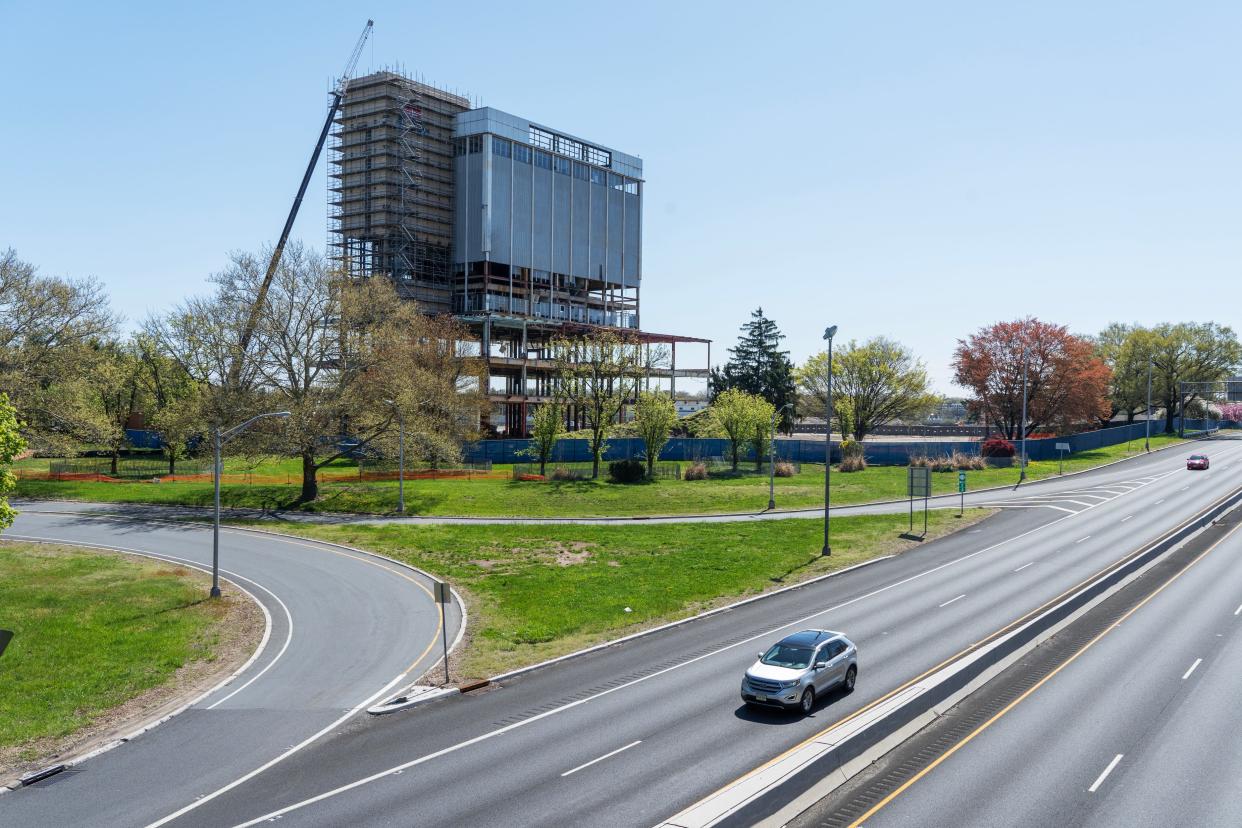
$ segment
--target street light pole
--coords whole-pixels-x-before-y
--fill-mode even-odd
[[[780,408],[774,411],[771,417],[770,444],[770,486],[768,510],[772,510],[775,508],[774,495],[774,470],[776,459],[775,439],[776,419],[778,414],[792,407],[792,404],[787,403]]]
[[[210,597],[217,598],[221,596],[221,591],[219,587],[219,551],[220,505],[220,488],[222,443],[220,430],[217,422],[213,431],[214,456],[213,469],[214,498],[213,543],[212,570],[212,585],[210,591]]]
[[[1150,431],[1152,407],[1152,402],[1151,397],[1153,361],[1149,355],[1149,368],[1147,382],[1147,400],[1146,413],[1145,444],[1145,451],[1150,453]]]
[[[404,428],[403,415],[393,400],[385,400],[385,402],[392,406],[397,417],[399,425],[399,479],[398,512],[403,515],[405,511],[404,490]]]
[[[825,498],[824,527],[824,539],[821,556],[831,556],[830,537],[830,482],[832,439],[832,418],[833,410],[832,389],[833,367],[833,338],[837,331],[838,326],[834,325],[827,328],[824,333],[824,337],[828,342],[828,373],[826,393],[826,411]]]
[[[290,411],[264,413],[256,416],[221,434],[218,422],[213,429],[214,457],[213,474],[214,494],[213,544],[211,597],[216,598],[221,596],[219,585],[219,543],[221,506],[220,505],[220,480],[222,472],[222,447],[225,442],[242,432],[259,420],[270,417],[284,418],[290,416]]]
[[[1024,347],[1022,368],[1023,372],[1023,386],[1022,415],[1020,427],[1022,431],[1021,440],[1020,483],[1026,479],[1027,454],[1027,401],[1028,351]]]

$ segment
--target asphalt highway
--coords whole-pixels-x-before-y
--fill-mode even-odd
[[[1242,824],[1242,752],[1239,748],[1238,676],[1242,674],[1242,582],[1237,561],[1242,554],[1242,531],[1236,529],[1195,564],[1017,704],[866,819],[866,826],[1047,826],[1234,826]]]
[[[1185,471],[1183,452],[1165,452],[1064,481],[1040,492],[1052,502],[1019,504],[971,529],[887,560],[703,619],[536,671],[489,688],[382,718],[356,718],[257,777],[180,816],[175,825],[240,825],[276,820],[295,825],[496,825],[651,826],[1085,580],[1231,490],[1242,456],[1242,442],[1219,440],[1207,447],[1214,465],[1208,473]],[[851,696],[828,696],[810,718],[744,709],[737,695],[740,676],[759,650],[786,633],[809,626],[844,630],[860,644],[859,686]]]
[[[200,802],[269,764],[268,773],[335,730],[383,693],[408,683],[438,661],[441,652],[439,614],[423,575],[377,557],[294,538],[227,530],[220,536],[224,591],[245,588],[261,603],[270,621],[269,634],[259,655],[240,676],[162,725],[43,782],[0,796],[0,826],[144,826]],[[56,504],[57,513],[39,513],[37,504],[26,506],[4,538],[50,540],[130,550],[181,563],[206,567],[211,561],[211,530],[197,525],[97,517],[66,504]],[[451,641],[461,619],[455,610],[449,617]]]

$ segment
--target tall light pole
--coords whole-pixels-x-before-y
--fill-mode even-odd
[[[403,489],[404,479],[404,428],[403,415],[394,400],[383,400],[393,408],[398,420],[399,426],[399,477],[398,510],[399,514],[404,514],[405,510],[404,493]]]
[[[1152,390],[1152,380],[1153,360],[1149,355],[1149,366],[1147,382],[1147,400],[1146,413],[1145,444],[1145,451],[1150,453],[1150,431],[1152,407],[1152,402],[1151,398]]]
[[[774,495],[774,471],[776,459],[775,434],[777,416],[782,412],[793,407],[793,404],[787,403],[774,411],[771,417],[770,444],[770,489],[768,510],[772,510],[775,508]]]
[[[274,417],[284,418],[290,416],[290,412],[283,411],[260,414],[222,433],[218,424],[214,428],[214,458],[213,471],[214,495],[213,545],[211,598],[220,597],[221,593],[219,586],[219,562],[220,504],[220,480],[222,472],[222,447],[225,442],[244,431],[257,421],[265,418]]]
[[[1026,479],[1027,451],[1027,399],[1028,353],[1028,349],[1024,348],[1022,357],[1023,385],[1022,411],[1020,428],[1021,434],[1020,483]]]
[[[833,402],[832,396],[833,354],[833,339],[839,328],[834,324],[826,329],[823,338],[828,341],[828,375],[826,393],[826,420],[825,489],[824,540],[821,555],[826,556],[831,556],[830,539],[830,473],[831,467]]]

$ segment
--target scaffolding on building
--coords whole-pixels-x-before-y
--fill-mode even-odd
[[[451,267],[454,209],[453,151],[453,116],[470,108],[469,99],[388,70],[354,79],[334,125],[329,152],[329,256],[335,269],[352,277],[389,276],[402,296],[418,301],[430,312],[450,312],[452,299]]]

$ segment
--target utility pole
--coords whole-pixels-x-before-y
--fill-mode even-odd
[[[770,444],[770,461],[769,465],[770,469],[770,486],[768,510],[775,510],[774,491],[774,471],[776,459],[775,434],[776,422],[777,416],[787,409],[792,407],[792,403],[788,403],[773,412],[771,419]]]
[[[828,373],[826,393],[826,416],[825,495],[824,530],[824,538],[821,556],[831,556],[830,537],[830,482],[832,439],[832,420],[833,410],[832,389],[833,367],[833,339],[839,326],[833,325],[825,330],[824,337],[828,342]]]
[[[1023,380],[1023,390],[1021,424],[1021,436],[1020,483],[1026,479],[1027,451],[1027,400],[1028,350],[1024,347],[1022,360]]]
[[[1149,356],[1147,387],[1146,423],[1145,436],[1145,451],[1150,453],[1150,431],[1152,411],[1152,401],[1151,397],[1152,391],[1152,381],[1153,359]]]

